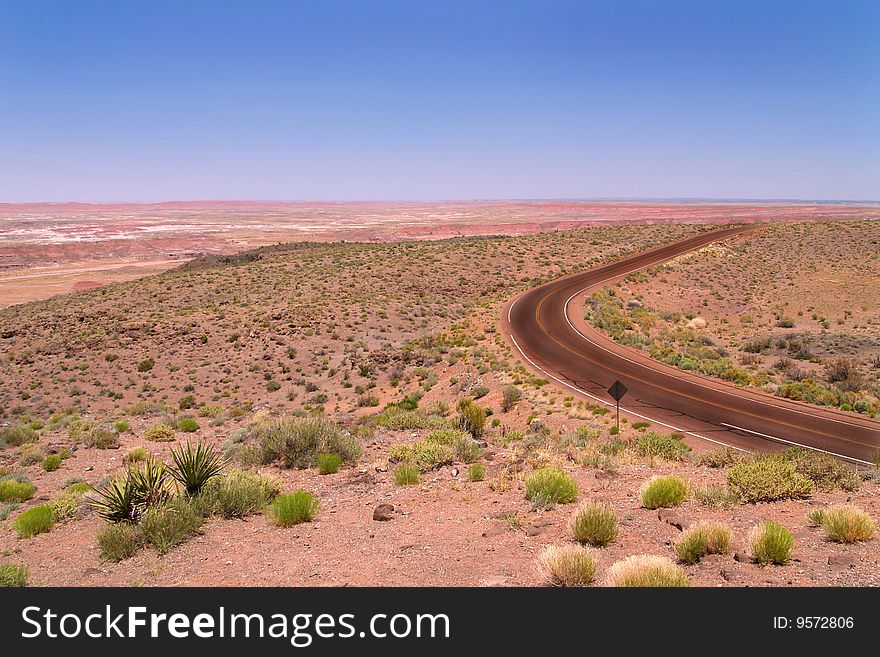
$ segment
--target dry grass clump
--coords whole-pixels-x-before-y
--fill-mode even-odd
[[[609,568],[606,578],[605,585],[615,587],[686,587],[690,586],[689,580],[682,569],[666,557],[657,555],[642,554],[631,556],[615,563]]]
[[[667,508],[676,506],[683,502],[687,495],[688,487],[687,482],[683,479],[674,475],[658,476],[653,477],[642,486],[641,495],[643,506],[648,509]]]
[[[563,545],[547,545],[538,556],[538,565],[547,583],[554,586],[575,587],[582,587],[591,585],[595,578],[595,561],[590,550],[581,546],[572,544]]]
[[[704,556],[708,554],[725,554],[730,550],[731,534],[730,528],[721,522],[703,521],[695,524],[685,530],[675,547],[676,555],[681,562],[687,564],[695,564]]]
[[[752,528],[747,542],[750,555],[759,563],[763,565],[769,564],[782,565],[790,559],[793,545],[793,538],[791,534],[785,527],[774,521],[770,520]]]
[[[876,530],[876,523],[868,514],[853,505],[835,505],[817,511],[809,516],[812,523],[822,527],[828,540],[843,543],[851,543],[871,540]]]
[[[592,502],[583,505],[576,511],[570,523],[570,530],[574,539],[580,543],[588,544],[594,547],[603,547],[614,541],[618,534],[618,520],[612,509],[604,504]]]

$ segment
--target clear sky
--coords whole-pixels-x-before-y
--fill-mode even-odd
[[[880,199],[880,2],[739,0],[628,2],[392,0],[250,1],[0,0],[0,201],[246,199],[286,200],[646,197]]]

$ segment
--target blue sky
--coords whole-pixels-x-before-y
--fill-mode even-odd
[[[880,199],[880,2],[677,1],[655,2],[377,1],[223,2],[0,0],[0,201],[227,199],[285,200],[650,197]]]

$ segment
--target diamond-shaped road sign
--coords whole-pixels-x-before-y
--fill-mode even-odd
[[[612,385],[607,391],[614,400],[618,402],[624,397],[628,390],[625,386],[620,380],[616,380]]]

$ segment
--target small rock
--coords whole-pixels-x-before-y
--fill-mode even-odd
[[[856,568],[857,564],[857,560],[848,555],[842,554],[840,555],[833,555],[828,557],[827,563],[833,570],[838,571],[851,570]]]
[[[527,536],[537,536],[547,530],[546,526],[539,525],[535,523],[531,523],[526,529],[525,532]]]
[[[744,554],[739,552],[734,552],[733,557],[735,561],[739,562],[748,563],[750,560],[747,555]]]
[[[373,513],[373,520],[378,521],[389,521],[393,519],[394,515],[394,506],[390,504],[384,503],[376,507]]]
[[[686,525],[685,521],[680,518],[673,510],[660,508],[657,513],[659,519],[674,527],[680,531],[682,531]]]
[[[619,475],[616,471],[610,470],[597,470],[595,473],[595,478],[598,480],[605,480],[616,479]]]
[[[505,525],[500,524],[496,524],[491,527],[483,532],[482,535],[483,538],[488,538],[498,536],[506,533],[507,529]]]
[[[457,467],[453,467],[451,470],[451,476],[454,477],[458,477],[459,473],[459,469]]]

